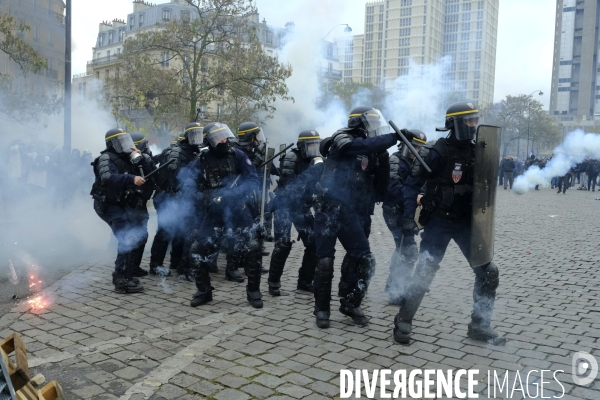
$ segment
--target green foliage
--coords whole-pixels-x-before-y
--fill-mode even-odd
[[[121,60],[121,76],[110,80],[110,97],[114,108],[144,108],[155,122],[167,120],[182,125],[195,119],[197,108],[216,102],[224,104],[219,119],[235,126],[236,122],[254,118],[259,112],[270,117],[275,110],[273,104],[278,99],[290,100],[285,80],[291,75],[291,67],[282,64],[264,52],[257,36],[257,27],[248,21],[247,15],[251,15],[256,11],[250,0],[187,0],[192,10],[200,16],[189,21],[177,20],[161,25],[156,29],[140,33],[125,42]],[[209,119],[217,119],[216,110],[209,110]]]
[[[485,124],[497,125],[503,128],[502,134],[503,154],[506,154],[508,150],[517,139],[528,139],[546,146],[553,146],[559,143],[561,138],[561,129],[553,118],[548,115],[540,102],[527,95],[511,96],[510,95],[500,102],[492,104],[480,110],[480,114]]]

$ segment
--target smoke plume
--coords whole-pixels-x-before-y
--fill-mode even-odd
[[[541,169],[536,166],[530,167],[523,175],[516,177],[513,187],[514,191],[519,194],[523,194],[537,185],[544,187],[549,187],[552,178],[564,176],[572,168],[586,159],[600,159],[600,134],[586,133],[579,129],[568,134],[563,142],[559,146],[555,148],[552,159],[547,162],[545,168]]]

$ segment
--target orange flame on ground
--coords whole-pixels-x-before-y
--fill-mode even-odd
[[[49,306],[49,302],[40,294],[36,295],[37,291],[41,290],[43,282],[37,278],[35,274],[29,273],[29,288],[32,295],[35,295],[35,297],[29,299],[27,302],[31,307],[32,309],[37,310],[43,309]]]

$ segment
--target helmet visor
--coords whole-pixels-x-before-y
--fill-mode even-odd
[[[390,127],[383,116],[380,111],[376,109],[373,109],[366,112],[361,116],[364,126],[368,133],[368,137],[374,137],[389,133],[390,131]]]
[[[217,123],[206,135],[206,139],[212,147],[216,147],[220,143],[225,143],[229,139],[234,137],[233,133],[226,124]]]
[[[116,134],[109,139],[113,147],[117,153],[131,153],[135,146],[133,141],[129,133],[123,132]]]
[[[320,139],[311,139],[309,140],[299,140],[301,155],[305,158],[312,158],[316,157],[321,156],[320,151]]]
[[[186,134],[188,142],[192,145],[199,145],[202,143],[203,139],[203,127],[194,127],[186,131]]]
[[[135,147],[139,150],[143,152],[144,151],[148,148],[148,140],[145,138],[138,141],[134,142]]]
[[[266,143],[266,139],[263,131],[261,130],[263,129],[259,129],[255,137],[259,144],[261,144]]]
[[[457,140],[474,140],[476,136],[477,127],[479,123],[478,113],[470,114],[468,116],[454,117],[454,130]]]

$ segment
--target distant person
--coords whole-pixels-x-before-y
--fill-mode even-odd
[[[513,185],[514,179],[514,171],[516,167],[514,160],[510,157],[506,157],[502,165],[503,165],[504,184],[503,185],[505,191],[507,188],[508,184],[511,190]]]
[[[600,161],[598,160],[590,160],[588,163],[586,171],[588,183],[587,188],[588,192],[590,188],[593,193],[595,190],[596,183],[598,176],[600,172]]]

